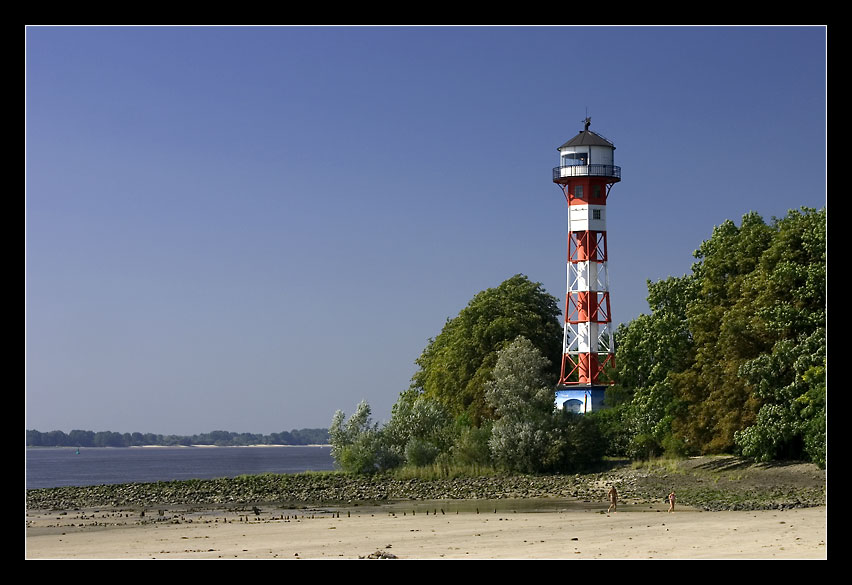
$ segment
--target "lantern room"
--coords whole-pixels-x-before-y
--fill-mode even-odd
[[[589,130],[590,118],[586,118],[585,123],[585,128],[574,137],[558,148],[560,156],[560,165],[554,169],[553,181],[563,178],[589,176],[609,177],[620,181],[620,168],[614,165],[614,153],[615,147],[610,141],[598,134]]]

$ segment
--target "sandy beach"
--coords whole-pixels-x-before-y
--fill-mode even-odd
[[[26,559],[340,559],[393,558],[402,560],[425,559],[827,559],[827,507],[775,510],[706,512],[684,506],[669,514],[664,504],[621,505],[616,513],[606,514],[605,506],[595,505],[582,508],[554,505],[540,512],[520,509],[479,509],[477,502],[456,510],[437,502],[432,505],[339,508],[335,510],[262,510],[188,509],[148,510],[144,517],[139,511],[103,508],[68,511],[27,511]]]

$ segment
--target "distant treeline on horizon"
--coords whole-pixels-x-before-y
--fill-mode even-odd
[[[202,445],[229,446],[264,445],[296,445],[329,444],[328,428],[307,428],[268,434],[238,433],[218,430],[208,433],[185,436],[134,432],[130,433],[121,433],[110,431],[98,431],[73,430],[67,433],[57,430],[46,432],[40,432],[36,430],[26,430],[26,446],[54,447],[58,446],[79,447],[122,447],[145,446],[179,446]]]

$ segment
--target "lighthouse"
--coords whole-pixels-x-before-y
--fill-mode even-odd
[[[606,385],[602,375],[605,368],[614,366],[614,345],[609,288],[606,220],[607,200],[613,185],[621,180],[621,168],[614,165],[614,143],[589,129],[591,118],[584,119],[584,129],[559,148],[559,165],[553,169],[553,181],[562,191],[568,206],[567,287],[565,303],[561,371],[555,398],[557,408],[579,413],[602,409]]]

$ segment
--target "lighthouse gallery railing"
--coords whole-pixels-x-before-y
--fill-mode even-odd
[[[621,178],[621,170],[619,166],[602,164],[591,164],[589,165],[571,165],[555,167],[553,170],[553,179],[556,180],[567,177],[590,176],[599,176]]]

